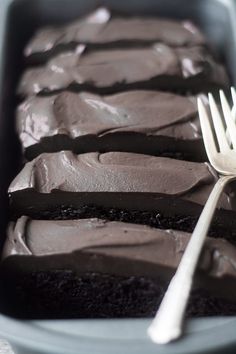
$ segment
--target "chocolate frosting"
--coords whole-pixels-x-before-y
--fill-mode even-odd
[[[194,91],[213,89],[216,85],[217,87],[227,85],[228,79],[223,67],[215,62],[210,54],[203,47],[185,48],[172,48],[165,44],[156,44],[147,48],[100,50],[92,51],[86,50],[83,45],[78,46],[75,51],[66,52],[57,56],[52,59],[43,67],[29,69],[23,74],[17,91],[22,95],[30,95],[40,93],[51,93],[65,89],[76,90],[83,90],[100,91],[100,93],[110,93],[127,89],[175,89],[196,90]]]
[[[30,97],[19,106],[17,112],[17,130],[24,149],[36,144],[42,145],[38,151],[46,151],[50,140],[45,138],[51,137],[51,150],[56,147],[60,150],[72,149],[78,152],[82,149],[89,151],[99,151],[98,144],[86,143],[86,149],[84,139],[80,142],[79,138],[94,135],[100,138],[102,151],[107,150],[130,151],[134,148],[131,140],[134,135],[141,134],[147,137],[147,144],[151,137],[158,137],[163,136],[175,138],[166,140],[168,145],[165,149],[175,152],[178,148],[176,139],[185,141],[184,149],[187,153],[189,147],[188,140],[202,141],[195,99],[168,93],[149,91],[132,91],[103,97],[85,92],[81,93],[64,92],[54,96],[44,97],[38,96]],[[103,142],[106,135],[112,136],[108,147]],[[158,153],[159,143],[157,139],[153,146],[154,152]],[[123,138],[116,144],[116,138],[118,134]],[[146,147],[142,146],[137,146],[142,153]],[[128,139],[124,138],[128,133]],[[164,143],[161,139],[160,145]],[[71,143],[67,142],[70,138]],[[200,147],[197,144],[196,149]],[[67,141],[64,136],[68,137]]]
[[[153,207],[150,198],[151,193],[158,204],[158,197],[162,199],[175,197],[176,214],[178,209],[176,199],[184,199],[201,205],[205,204],[209,194],[216,180],[216,176],[206,163],[197,163],[166,158],[138,154],[117,152],[102,153],[89,153],[77,155],[69,151],[63,151],[58,153],[48,154],[43,154],[27,164],[13,181],[8,189],[11,196],[15,193],[21,192],[19,199],[23,205],[29,191],[34,192],[34,200],[29,200],[34,206],[43,195],[47,201],[47,206],[51,203],[55,203],[54,197],[62,205],[67,197],[71,204],[82,205],[89,198],[89,205],[96,201],[95,194],[99,194],[101,198],[101,205],[104,205],[106,197],[110,197],[110,205],[116,207],[125,202],[126,196],[146,196],[151,207]],[[223,198],[220,205],[229,208],[229,202],[227,198]],[[135,209],[134,201],[129,207]]]
[[[144,44],[154,42],[163,42],[173,46],[198,45],[205,44],[205,39],[198,29],[194,26],[192,22],[188,21],[179,22],[174,20],[170,20],[148,17],[131,17],[127,18],[111,17],[110,11],[105,8],[99,8],[94,12],[67,25],[60,27],[46,27],[38,30],[25,49],[25,55],[26,57],[41,53],[40,59],[47,57],[51,54],[67,48],[72,48],[81,43],[85,43],[100,45],[118,45],[122,46]]]
[[[86,272],[92,272],[116,275],[133,276],[163,277],[166,281],[177,267],[188,242],[190,234],[178,231],[153,229],[147,226],[118,222],[109,222],[97,219],[88,219],[61,221],[31,220],[24,216],[15,222],[9,223],[8,234],[3,253],[3,261],[14,259],[22,264],[20,269],[24,269],[24,257],[18,256],[32,256],[28,265],[32,270],[38,265],[38,269],[50,269],[57,266],[61,267],[70,267],[79,274]],[[207,239],[199,264],[199,271],[200,279],[209,278],[208,282],[203,283],[208,290],[214,284],[214,296],[223,294],[227,297],[233,297],[236,293],[235,279],[236,275],[236,248],[223,239],[208,239]],[[222,282],[225,286],[221,288]],[[229,285],[231,290],[229,294]]]

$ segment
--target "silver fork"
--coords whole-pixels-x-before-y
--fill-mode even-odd
[[[211,118],[200,97],[198,100],[198,108],[203,138],[206,150],[210,163],[220,175],[220,177],[214,187],[207,201],[188,244],[175,274],[170,283],[162,302],[156,315],[148,330],[148,334],[154,343],[165,344],[177,339],[182,335],[183,320],[193,281],[193,278],[209,227],[215,211],[219,198],[227,183],[236,178],[236,127],[232,113],[228,102],[223,91],[220,91],[220,98],[223,114],[222,118],[212,94],[208,94]],[[236,91],[231,87],[231,91],[234,107],[236,107]],[[212,118],[212,124],[209,122]]]

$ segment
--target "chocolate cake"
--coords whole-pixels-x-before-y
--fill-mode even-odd
[[[63,51],[75,49],[80,44],[88,44],[97,47],[120,47],[141,46],[148,45],[155,42],[162,42],[172,46],[190,46],[205,45],[205,38],[192,22],[188,21],[178,21],[153,17],[127,17],[129,18],[111,16],[110,10],[103,8],[99,8],[94,12],[67,25],[59,27],[54,27],[40,28],[29,42],[24,52],[25,56],[30,62],[37,63],[45,62],[49,57]]]
[[[173,228],[191,231],[210,192],[217,178],[213,170],[205,163],[198,163],[183,161],[167,158],[138,154],[120,152],[75,154],[69,151],[63,151],[58,153],[42,154],[31,162],[27,163],[23,169],[9,187],[9,192],[12,210],[15,215],[28,215],[35,218],[46,218],[51,219],[87,217],[102,217],[112,220],[119,220],[146,224],[163,228]],[[235,242],[236,221],[235,212],[231,210],[230,200],[225,194],[221,200],[219,207],[223,210],[216,212],[215,229],[214,233],[218,235],[224,231],[224,236]]]
[[[188,233],[170,230],[158,230],[145,226],[119,222],[110,222],[99,219],[92,219],[61,221],[31,220],[24,216],[15,222],[9,223],[8,236],[3,253],[3,260],[0,270],[1,288],[5,290],[1,303],[5,311],[9,311],[20,317],[33,318],[110,317],[135,317],[152,316],[156,311],[167,285],[181,258],[190,236]],[[236,255],[236,248],[223,239],[207,239],[202,255],[193,291],[188,310],[188,315],[194,315],[196,311],[196,301],[201,303],[200,315],[231,314],[236,311],[236,267],[235,263]],[[13,300],[14,307],[9,309],[9,299]],[[96,299],[93,298],[96,291]]]
[[[191,98],[168,93],[151,91],[132,91],[116,94],[104,97],[89,93],[80,93],[64,92],[54,96],[44,97],[39,96],[31,97],[23,102],[18,108],[17,117],[17,129],[25,155],[29,160],[43,152],[52,152],[64,150],[71,150],[77,153],[82,153],[96,151],[118,151],[144,153],[154,155],[162,155],[201,161],[206,159],[200,129],[195,97]]]
[[[207,162],[202,141],[193,93],[201,93],[227,86],[229,81],[225,69],[214,57],[207,46],[205,38],[191,22],[152,18],[112,16],[107,9],[101,8],[91,14],[61,27],[40,28],[23,52],[27,61],[41,66],[27,67],[20,80],[17,93],[26,100],[19,105],[17,113],[17,130],[25,156],[32,161],[27,163],[9,186],[10,220],[0,266],[0,308],[4,313],[23,318],[145,317],[154,315],[179,262],[202,209],[218,177],[214,170]],[[213,315],[230,315],[236,313],[236,251],[235,244],[236,236],[235,187],[231,185],[227,194],[222,194],[199,264],[187,313],[192,316]]]
[[[69,51],[54,57],[44,66],[27,69],[24,73],[19,84],[18,93],[23,96],[31,95],[40,93],[45,94],[53,93],[67,89],[77,91],[88,90],[102,94],[113,93],[120,91],[135,89],[157,89],[190,91],[194,92],[207,91],[224,87],[228,85],[228,79],[224,68],[218,64],[204,47],[178,48],[174,48],[162,43],[158,43],[146,48],[141,48],[98,50],[94,51],[88,50],[82,45],[78,46],[75,51]]]

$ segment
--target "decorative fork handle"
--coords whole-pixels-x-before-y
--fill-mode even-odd
[[[153,342],[160,344],[165,344],[180,337],[182,333],[182,324],[192,285],[193,277],[210,225],[212,219],[220,196],[227,183],[231,180],[236,179],[236,176],[225,176],[219,178],[212,191],[201,214],[191,237],[175,274],[170,283],[159,309],[152,323],[148,329],[148,334],[151,338]]]

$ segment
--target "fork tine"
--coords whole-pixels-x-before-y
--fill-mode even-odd
[[[236,92],[234,87],[231,87],[231,94],[233,103],[233,107],[231,111],[234,121],[236,121]]]
[[[228,132],[234,149],[236,149],[236,126],[234,122],[229,104],[227,100],[223,91],[221,89],[220,91],[220,96],[222,108],[223,112],[227,127]]]
[[[231,148],[230,147],[227,141],[226,132],[224,126],[222,122],[222,119],[215,101],[212,94],[210,92],[208,95],[210,108],[211,112],[212,119],[215,131],[219,146],[221,152],[225,152],[229,150]]]
[[[209,120],[208,114],[201,98],[199,96],[198,99],[198,109],[201,127],[205,147],[208,157],[211,162],[211,158],[213,155],[217,154],[217,150],[213,135],[211,126]]]
[[[234,87],[231,87],[231,94],[233,102],[233,105],[236,106],[236,92]]]

